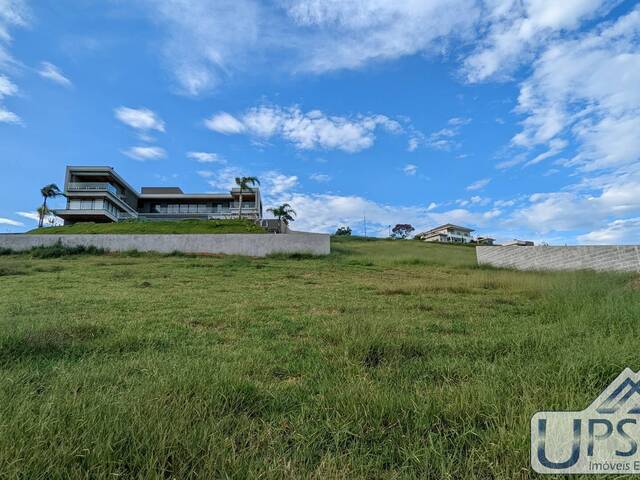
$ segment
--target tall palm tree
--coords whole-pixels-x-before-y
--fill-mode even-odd
[[[54,198],[60,196],[65,196],[56,184],[48,184],[41,188],[40,192],[43,197],[43,203],[41,209],[38,210],[39,216],[39,222],[38,226],[42,228],[43,224],[45,215],[48,210],[47,203],[48,198]]]
[[[268,212],[270,212],[277,218],[286,225],[295,220],[296,213],[293,209],[287,202],[277,207],[267,209]]]
[[[251,190],[250,186],[260,185],[260,182],[257,177],[253,176],[249,176],[247,177],[236,177],[235,182],[238,186],[240,190],[239,201],[239,213],[238,218],[242,218],[242,212],[243,192],[247,190]]]

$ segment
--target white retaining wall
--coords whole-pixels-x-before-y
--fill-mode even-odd
[[[623,271],[640,272],[640,246],[477,246],[476,253],[478,264],[526,270],[571,270],[588,269],[602,271]]]
[[[93,246],[115,252],[134,250],[145,252],[153,251],[163,253],[178,251],[188,253],[220,254],[241,255],[260,257],[276,253],[306,253],[316,255],[326,255],[330,253],[330,238],[328,234],[305,233],[278,234],[165,234],[161,235],[151,234],[85,234],[43,235],[21,234],[0,234],[0,248],[6,248],[16,251],[28,250],[36,246],[48,246],[60,242],[66,246]]]

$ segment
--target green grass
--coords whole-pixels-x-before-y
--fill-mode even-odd
[[[168,221],[150,221],[130,220],[113,223],[77,223],[73,225],[66,226],[37,228],[27,233],[34,234],[218,234],[241,233],[264,233],[264,229],[247,219],[230,219],[228,220],[190,220]]]
[[[536,477],[529,469],[529,420],[539,410],[581,410],[625,367],[640,368],[638,276],[587,272],[539,273],[477,268],[473,249],[430,245],[418,242],[334,239],[330,257],[265,258],[90,254],[44,259],[25,254],[0,256],[0,478],[51,479],[164,478],[367,479],[434,478],[524,479]]]

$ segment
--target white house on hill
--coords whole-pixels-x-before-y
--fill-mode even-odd
[[[423,241],[430,242],[453,243],[470,243],[474,242],[471,233],[475,230],[464,227],[451,224],[446,224],[418,234],[415,236]]]

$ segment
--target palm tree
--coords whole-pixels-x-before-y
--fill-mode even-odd
[[[270,212],[277,218],[286,225],[295,220],[296,213],[288,203],[284,203],[278,207],[266,209]]]
[[[52,213],[50,209],[46,206],[41,206],[36,209],[38,210],[36,210],[39,216],[39,220],[42,225],[44,223],[44,219]]]
[[[60,196],[65,196],[56,184],[49,184],[42,187],[40,191],[43,197],[43,203],[40,209],[38,209],[39,217],[39,222],[38,226],[41,227],[43,226],[44,218],[47,211],[48,213],[47,200],[50,198],[54,198]]]
[[[235,182],[238,186],[240,190],[239,201],[239,212],[238,219],[242,218],[242,210],[243,192],[246,190],[251,190],[250,186],[260,185],[260,182],[257,177],[253,176],[248,177],[236,177]]]

